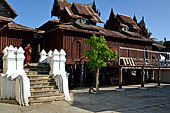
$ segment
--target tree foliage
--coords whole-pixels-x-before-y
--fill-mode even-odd
[[[85,43],[89,44],[90,48],[90,49],[85,51],[85,55],[88,57],[88,61],[87,64],[91,70],[92,69],[94,71],[98,68],[106,67],[106,62],[107,62],[113,59],[117,56],[117,52],[112,52],[108,47],[106,44],[106,40],[105,40],[104,36],[96,37],[98,36],[94,35],[92,36],[91,36],[90,40],[85,40]]]

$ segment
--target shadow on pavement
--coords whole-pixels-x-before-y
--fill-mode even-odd
[[[92,112],[103,112],[107,111],[112,112],[127,113],[129,112],[130,113],[133,111],[134,113],[137,112],[137,113],[140,112],[141,109],[149,108],[151,106],[155,106],[163,103],[160,102],[170,103],[170,95],[169,97],[170,91],[170,86],[168,85],[167,85],[163,87],[165,88],[148,87],[147,86],[148,89],[147,90],[143,90],[136,88],[128,88],[123,92],[117,92],[116,90],[105,88],[101,89],[99,94],[95,95],[96,94],[89,94],[87,88],[86,91],[79,92],[81,91],[75,92],[73,94],[73,101],[71,105],[72,106]],[[169,111],[170,109],[170,108],[168,109]]]

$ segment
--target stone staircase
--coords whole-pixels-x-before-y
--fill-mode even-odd
[[[30,104],[39,103],[50,102],[58,100],[63,100],[64,98],[65,97],[61,94],[59,92],[56,86],[56,84],[53,78],[49,74],[50,68],[48,64],[43,64],[34,63],[30,64],[30,66],[26,66],[25,69],[24,69],[26,73],[30,80],[30,86],[31,96],[29,98],[29,102]]]

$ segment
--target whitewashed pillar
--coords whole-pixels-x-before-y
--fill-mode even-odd
[[[69,73],[67,73],[65,69],[66,65],[65,66],[66,60],[66,53],[62,48],[60,51],[60,69],[61,75],[63,82],[63,92],[64,90],[65,99],[66,101],[70,101],[71,99],[69,94],[68,79]]]
[[[7,81],[6,74],[5,74],[7,71],[7,53],[8,55],[7,51],[8,47],[7,45],[6,47],[3,51],[3,59],[2,57],[3,61],[3,74],[0,75],[0,87],[1,85],[0,90],[0,96],[3,100],[4,99],[7,97]]]
[[[7,99],[14,99],[15,97],[15,92],[14,94],[15,86],[15,81],[10,79],[12,78],[10,77],[15,76],[16,70],[16,53],[15,55],[16,51],[16,47],[15,49],[12,45],[10,45],[7,51],[8,52],[7,55],[7,73],[6,71],[7,76],[6,80],[7,88],[6,86],[7,90]]]
[[[59,66],[59,53],[56,48],[53,53],[53,59],[52,57],[53,62],[52,67],[52,73],[54,76],[60,73]]]
[[[2,72],[0,77],[1,83],[0,87],[1,85],[0,94],[1,99],[6,99],[7,97],[7,79],[6,74],[2,74]]]
[[[53,55],[53,52],[50,50],[48,53],[47,63],[51,64],[49,63],[51,63],[51,59]]]
[[[8,77],[16,72],[16,60],[15,49],[12,45],[10,46],[9,47],[7,51],[7,70],[6,74],[8,74]]]
[[[24,55],[24,51],[22,47],[19,47],[18,51],[17,49],[17,59],[16,57],[17,64],[16,62],[17,67],[16,65],[17,73],[19,75],[26,75],[25,71],[24,70],[24,62],[25,56]]]
[[[66,54],[65,52],[62,48],[60,51],[60,71],[61,73],[65,73],[66,72],[65,69],[66,57],[65,58]]]
[[[47,54],[44,49],[40,52],[40,56],[39,63],[44,63],[47,58]]]
[[[8,47],[7,45],[3,51],[3,58],[2,56],[3,62],[3,73],[6,73],[7,69],[7,51]]]
[[[53,52],[50,50],[48,53],[48,57],[47,62],[48,62],[50,66],[50,70],[49,74],[52,74],[53,66]]]

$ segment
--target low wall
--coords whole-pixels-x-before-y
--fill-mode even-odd
[[[160,73],[160,82],[166,83],[170,83],[170,70],[161,70]],[[155,77],[154,77],[157,82],[158,73],[159,72],[155,71]]]

